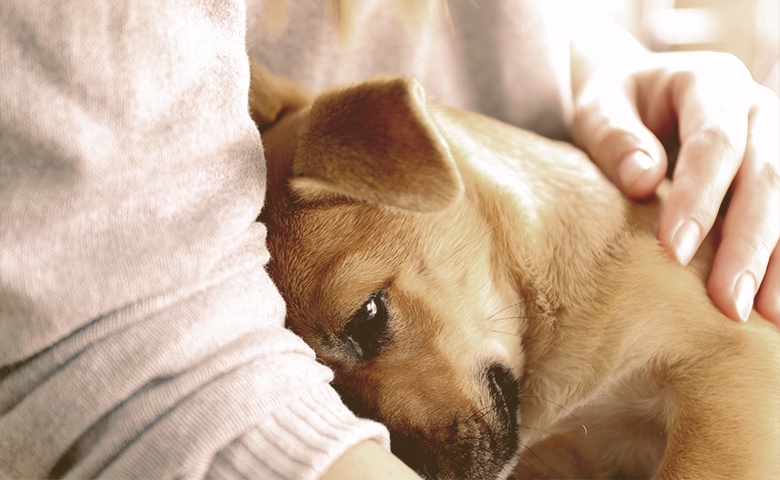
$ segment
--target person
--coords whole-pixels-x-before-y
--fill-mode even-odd
[[[667,159],[659,139],[679,131],[680,150],[658,236],[682,264],[687,262],[713,224],[728,190],[731,196],[708,289],[714,302],[732,319],[742,319],[753,304],[768,319],[780,325],[780,166],[777,98],[754,82],[741,63],[723,54],[650,54],[617,30],[599,38],[589,33],[602,27],[564,25],[549,2],[409,2],[401,11],[382,0],[355,2],[233,0],[190,3],[164,0],[30,2],[10,0],[0,3],[0,282],[0,475],[11,478],[90,477],[414,478],[414,474],[386,450],[390,439],[384,426],[352,415],[329,384],[332,376],[301,340],[284,328],[284,304],[263,268],[268,259],[263,226],[255,221],[262,206],[265,174],[260,138],[247,113],[248,51],[272,70],[314,91],[380,73],[413,74],[439,102],[475,110],[555,138],[569,138],[585,149],[625,193],[638,199],[652,193],[666,173]]]

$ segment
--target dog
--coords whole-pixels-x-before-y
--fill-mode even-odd
[[[433,104],[415,79],[384,77],[312,95],[278,78],[253,61],[251,112],[262,132],[268,175],[266,203],[259,219],[267,226],[268,270],[288,305],[287,323],[335,373],[334,386],[354,413],[385,423],[391,434],[391,450],[424,478],[470,479],[495,478],[777,478],[780,473],[780,331],[754,312],[744,325],[727,319],[710,301],[704,288],[717,238],[710,236],[687,269],[676,263],[654,237],[664,194],[640,203],[628,201],[583,152],[566,143],[549,140],[487,117]]]

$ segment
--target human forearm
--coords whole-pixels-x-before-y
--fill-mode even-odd
[[[358,444],[346,451],[327,471],[321,480],[356,480],[407,479],[412,480],[421,478],[396,457],[374,441],[366,441]]]
[[[387,432],[381,425],[354,417],[330,386],[331,375],[299,337],[284,328],[284,304],[263,268],[268,259],[263,226],[256,221],[263,199],[264,172],[261,142],[247,111],[248,72],[241,1],[220,8],[160,1],[34,3],[22,0],[5,2],[0,10],[0,68],[4,72],[0,98],[0,478],[42,478],[61,475],[157,478],[180,475],[197,478],[219,462],[224,477],[235,478],[238,468],[246,478],[316,478],[343,450],[368,438],[387,443]]]

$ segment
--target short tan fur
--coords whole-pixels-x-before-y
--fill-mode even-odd
[[[391,431],[394,451],[421,474],[433,478],[577,478],[586,477],[723,478],[776,478],[780,473],[780,332],[754,312],[746,324],[731,322],[711,304],[704,287],[716,238],[710,238],[688,269],[680,266],[657,244],[655,229],[663,195],[639,204],[626,200],[581,151],[482,116],[430,104],[415,80],[388,77],[325,92],[310,106],[289,108],[289,115],[273,115],[261,126],[269,174],[266,205],[261,218],[268,227],[269,271],[287,302],[289,327],[304,338],[335,372],[335,386],[355,412],[384,422]],[[262,76],[253,76],[253,89],[264,89]],[[254,112],[267,107],[252,103]]]

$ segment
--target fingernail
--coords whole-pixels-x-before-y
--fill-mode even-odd
[[[701,228],[695,220],[687,220],[678,228],[672,239],[672,246],[676,257],[679,263],[683,265],[687,265],[693,257],[699,245],[701,234]]]
[[[640,177],[641,175],[655,167],[658,162],[643,151],[635,151],[625,156],[618,166],[618,179],[624,189],[631,187]]]
[[[735,285],[733,293],[735,304],[739,317],[743,322],[747,321],[753,306],[753,301],[756,291],[756,282],[752,274],[745,272],[738,279]]]

